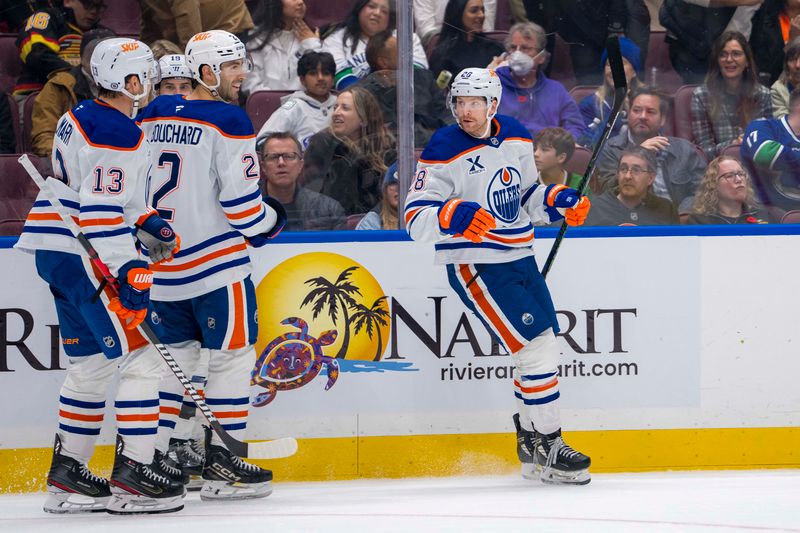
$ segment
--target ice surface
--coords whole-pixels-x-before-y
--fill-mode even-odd
[[[47,515],[41,509],[45,494],[0,495],[0,530],[4,533],[28,532],[69,533],[154,531],[204,533],[323,531],[327,532],[398,531],[418,533],[425,531],[447,532],[482,531],[541,533],[553,531],[636,532],[765,531],[800,531],[800,470],[757,471],[640,473],[636,474],[597,474],[588,486],[549,486],[512,476],[297,483],[279,483],[270,497],[260,500],[232,502],[201,502],[195,492],[187,497],[184,511],[166,515],[122,517],[99,513],[91,515]]]

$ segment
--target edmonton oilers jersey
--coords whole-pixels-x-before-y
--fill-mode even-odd
[[[433,136],[421,154],[405,205],[405,219],[408,233],[416,241],[435,242],[436,263],[495,263],[512,261],[532,254],[533,232],[534,225],[546,224],[562,218],[559,212],[544,205],[545,187],[538,184],[538,173],[534,161],[532,140],[528,131],[514,118],[498,115],[492,121],[492,134],[487,139],[477,139],[469,135],[456,125],[441,128]],[[474,243],[460,236],[452,236],[439,231],[438,209],[447,201],[455,198],[478,203],[496,218],[497,227],[486,235],[481,243]]]

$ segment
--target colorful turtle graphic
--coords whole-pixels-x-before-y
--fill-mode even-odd
[[[283,320],[281,324],[295,326],[300,332],[289,332],[272,340],[259,355],[251,376],[251,385],[258,385],[266,388],[268,392],[257,394],[252,406],[259,407],[266,405],[272,401],[279,390],[292,390],[303,386],[315,378],[321,370],[323,363],[327,365],[328,380],[324,390],[329,390],[337,380],[339,373],[339,365],[335,358],[323,355],[322,346],[334,344],[338,334],[336,330],[327,330],[317,339],[308,334],[308,325],[302,318],[292,317]]]

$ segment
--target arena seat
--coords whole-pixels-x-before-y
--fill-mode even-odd
[[[17,38],[17,34],[2,34],[0,37],[0,90],[7,92],[11,92],[22,70],[22,63],[19,57],[19,51],[15,43]]]
[[[355,230],[358,224],[365,215],[366,214],[355,214],[347,216],[347,230]]]
[[[595,86],[582,85],[578,85],[569,90],[570,95],[578,105],[585,97],[591,95],[599,88]]]
[[[24,219],[0,219],[0,236],[17,236],[21,234],[25,222]]]
[[[495,23],[495,30],[508,30],[514,23],[509,0],[497,0],[496,4]]]
[[[106,0],[107,7],[100,20],[100,24],[107,27],[120,35],[135,35],[137,40],[141,30],[141,14],[140,3],[127,0]]]
[[[572,157],[563,165],[566,171],[583,176],[585,173],[592,155],[592,151],[584,147],[576,147]],[[595,176],[589,181],[589,187],[593,193],[597,194],[600,192]]]
[[[280,107],[281,103],[280,98],[293,92],[293,91],[276,91],[257,91],[249,95],[245,105],[245,109],[253,124],[256,134],[274,111]]]
[[[666,31],[651,31],[649,39],[648,53],[645,64],[644,80],[647,84],[658,88],[671,94],[683,85],[683,81],[679,74],[673,68],[669,55],[669,48],[665,40]]]
[[[691,106],[692,94],[697,85],[684,85],[676,91],[673,102],[673,127],[674,135],[688,140],[694,142],[691,126]]]
[[[740,161],[742,160],[741,153],[741,144],[734,144],[724,149],[720,155],[723,155],[734,158]]]
[[[781,218],[780,223],[785,224],[795,224],[800,223],[800,210],[792,210],[785,213]]]
[[[550,78],[558,81],[563,84],[568,91],[577,84],[569,50],[569,45],[557,34],[555,38],[555,44],[553,53],[551,59],[552,67],[549,74]]]
[[[7,222],[6,227],[17,228],[9,221],[24,221],[34,202],[39,190],[33,181],[17,160],[20,154],[5,154],[0,156],[0,175],[4,179],[0,179],[0,210],[3,214],[3,220]],[[32,162],[46,175],[46,162],[35,156],[31,156]]]
[[[32,144],[32,116],[35,99],[39,93],[38,91],[28,95],[25,99],[23,106],[21,145],[20,152],[27,152],[31,150]]]
[[[16,142],[16,152],[22,152],[22,135],[21,126],[19,118],[19,110],[16,102],[11,94],[6,94],[6,96],[11,113],[11,117],[13,122],[13,126]]]
[[[330,0],[306,0],[306,13],[305,20],[311,29],[319,28],[321,29],[326,26],[343,22],[352,7],[354,2],[348,2],[340,0],[336,1]]]

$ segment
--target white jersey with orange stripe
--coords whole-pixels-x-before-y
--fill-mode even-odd
[[[151,296],[153,300],[172,301],[189,299],[244,279],[252,270],[245,238],[269,231],[274,225],[277,215],[274,210],[263,202],[258,183],[260,175],[253,127],[249,118],[241,108],[218,101],[202,100],[188,100],[182,96],[161,96],[148,105],[137,118],[151,147],[151,176],[148,196],[150,203],[181,237],[181,249],[172,262],[153,266],[155,276]]]
[[[135,245],[132,229],[137,220],[148,213],[146,202],[147,172],[150,164],[149,147],[140,128],[126,115],[101,100],[87,100],[80,103],[61,117],[57,124],[51,158],[54,176],[48,183],[70,215],[77,219],[82,230],[114,275],[123,264],[140,257]],[[81,255],[81,247],[44,195],[40,193],[28,216],[21,237],[15,247],[29,251],[38,250],[60,251]]]
[[[487,139],[475,139],[456,125],[441,128],[435,133],[422,153],[405,204],[405,220],[408,233],[416,241],[435,242],[436,264],[493,263],[509,262],[532,254],[534,225],[548,224],[563,217],[560,212],[545,205],[545,186],[538,184],[539,176],[534,161],[532,140],[528,131],[514,118],[498,115],[492,121],[492,131]],[[459,235],[451,236],[440,231],[438,209],[447,201],[455,198],[478,203],[495,217],[498,226],[486,235],[481,243],[474,243]]]

